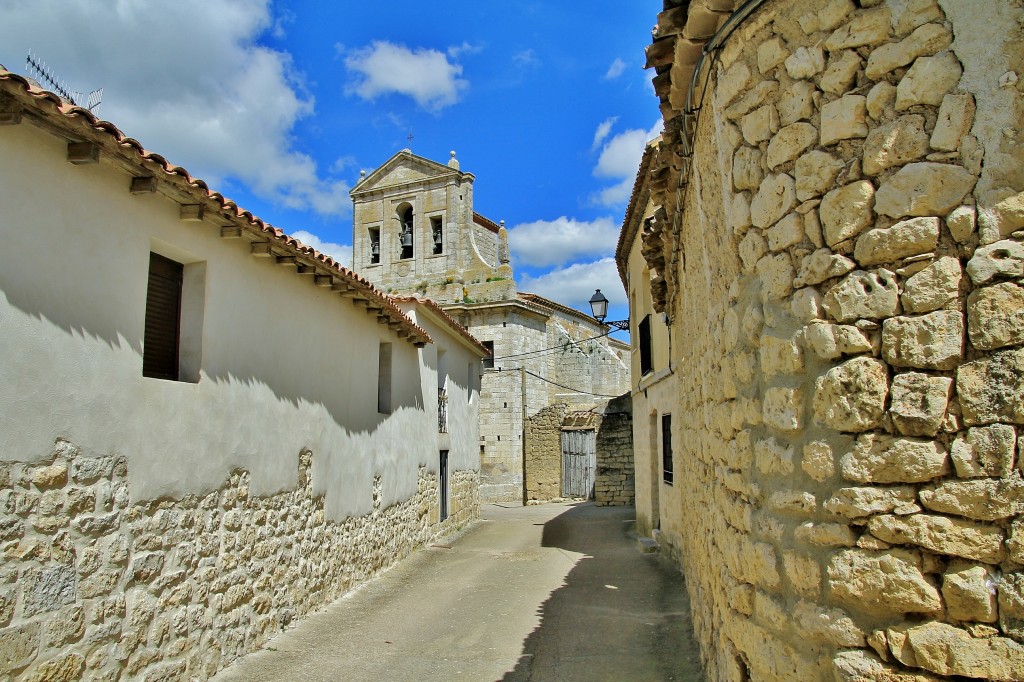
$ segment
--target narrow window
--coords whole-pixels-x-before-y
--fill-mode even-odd
[[[483,345],[489,353],[489,356],[483,359],[483,369],[494,369],[494,341],[482,341]]]
[[[662,459],[663,481],[669,483],[673,483],[673,458],[672,447],[671,418],[671,414],[664,414],[661,418],[662,442]]]
[[[413,247],[413,211],[411,206],[406,206],[399,211],[400,229],[401,259],[408,259],[412,258],[414,254]]]
[[[179,377],[179,350],[182,284],[184,268],[182,264],[154,253],[150,253],[143,350],[143,376],[177,381]]]
[[[640,361],[640,366],[641,374],[647,374],[653,370],[652,357],[651,330],[650,315],[646,315],[638,325]]]
[[[392,410],[392,401],[391,397],[392,391],[392,343],[380,343],[379,347],[378,368],[378,412],[384,414],[390,414]]]
[[[376,264],[380,263],[380,232],[379,228],[369,228],[370,256],[369,264]]]
[[[433,254],[437,255],[443,253],[443,244],[444,238],[442,220],[440,217],[431,217],[430,219],[432,239],[433,241]]]

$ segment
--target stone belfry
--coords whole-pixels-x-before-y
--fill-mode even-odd
[[[350,193],[354,204],[353,237],[353,269],[386,292],[400,295],[423,294],[441,303],[506,299],[515,297],[505,228],[473,211],[473,174],[461,171],[454,150],[446,165],[415,155],[405,148],[369,174],[363,175]]]

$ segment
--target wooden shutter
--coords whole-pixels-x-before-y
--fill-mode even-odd
[[[650,315],[646,315],[640,322],[638,326],[640,361],[640,367],[642,375],[653,371],[652,345],[650,319]]]
[[[151,252],[148,284],[143,351],[143,376],[173,380],[178,380],[179,331],[183,265]]]

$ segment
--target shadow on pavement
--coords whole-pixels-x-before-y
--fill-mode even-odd
[[[502,682],[636,681],[703,680],[698,648],[693,636],[685,581],[676,566],[660,555],[640,553],[634,533],[634,507],[598,507],[588,503],[578,505],[544,524],[542,545],[582,554],[563,582],[540,607],[540,625],[527,637],[516,667],[502,678]]]

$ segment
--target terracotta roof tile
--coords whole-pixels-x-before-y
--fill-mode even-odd
[[[413,302],[428,308],[433,312],[440,317],[460,335],[481,351],[485,358],[491,354],[489,350],[459,322],[433,300],[425,298],[420,298],[413,296],[394,296],[395,301],[408,302]]]
[[[140,142],[125,135],[113,123],[99,119],[91,112],[66,101],[53,92],[46,91],[28,79],[0,67],[0,92],[7,94],[23,107],[32,107],[30,113],[60,127],[69,128],[72,134],[84,132],[89,133],[97,143],[115,144],[135,157],[132,162],[146,170],[146,162],[154,164],[167,176],[185,181],[174,182],[179,190],[194,195],[194,199],[213,202],[222,216],[244,223],[245,227],[273,239],[276,247],[296,252],[321,264],[333,275],[357,289],[359,293],[379,306],[389,320],[396,322],[406,331],[411,342],[432,342],[429,334],[410,319],[388,295],[375,288],[369,281],[322,253],[292,237],[249,212],[240,208],[237,203],[210,189],[205,181],[192,176],[185,168],[170,163],[160,154],[146,150]]]

